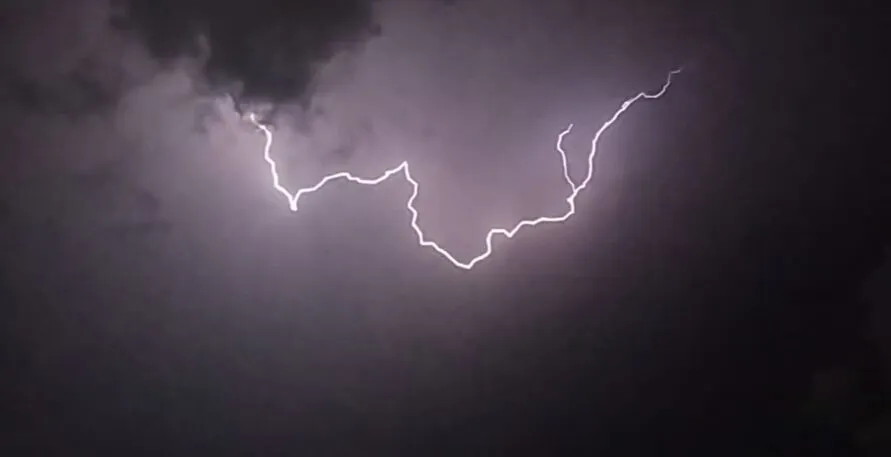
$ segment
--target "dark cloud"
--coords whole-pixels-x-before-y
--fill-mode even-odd
[[[108,35],[107,18],[108,11],[100,0],[43,0],[32,2],[0,2],[0,97],[0,101],[6,106],[52,116],[75,116],[98,112],[107,112],[115,107],[121,95],[137,81],[125,70],[119,44]]]
[[[117,239],[128,239],[138,237],[161,235],[169,234],[173,228],[172,223],[166,220],[146,219],[142,220],[124,221],[108,227],[106,233]]]
[[[8,95],[4,98],[13,105],[43,114],[73,117],[87,113],[104,112],[115,106],[122,88],[117,84],[104,81],[97,71],[93,70],[84,65],[73,70],[47,79],[39,80],[20,74],[14,74],[4,83]]]
[[[246,103],[269,103],[276,105],[281,102],[292,101],[305,104],[312,84],[314,68],[338,52],[352,47],[379,31],[373,19],[372,0],[289,1],[285,0],[262,0],[246,2],[220,2],[209,0],[120,0],[111,24],[120,29],[134,33],[145,45],[153,56],[163,62],[172,62],[181,57],[199,58],[203,63],[203,75],[212,88],[227,92],[234,88],[236,102],[242,106]]]
[[[73,176],[71,188],[79,198],[78,213],[82,214],[89,211],[90,206],[95,211],[102,228],[102,233],[118,238],[127,238],[142,235],[161,234],[168,233],[173,227],[164,212],[165,208],[162,199],[153,192],[146,189],[133,181],[132,171],[127,168],[133,165],[131,157],[118,157],[91,169]]]

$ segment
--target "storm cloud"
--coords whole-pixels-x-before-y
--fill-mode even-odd
[[[303,2],[280,0],[265,0],[246,2],[220,2],[208,0],[119,0],[116,4],[116,13],[111,19],[114,26],[141,39],[152,56],[164,63],[174,63],[183,57],[200,59],[202,63],[201,71],[211,90],[231,92],[239,104],[256,102],[276,104],[287,101],[306,102],[316,68],[337,53],[355,47],[380,31],[372,16],[372,0],[346,0]]]

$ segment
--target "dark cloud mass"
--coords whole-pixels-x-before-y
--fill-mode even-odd
[[[212,89],[221,89],[228,92],[233,87],[237,88],[235,95],[239,104],[259,102],[275,104],[286,101],[306,102],[306,92],[312,84],[314,68],[338,52],[356,45],[379,31],[372,16],[373,0],[294,1],[280,0],[264,0],[245,2],[220,2],[209,0],[121,0],[111,23],[118,28],[136,33],[144,42],[150,53],[162,62],[170,62],[182,57],[196,57],[203,61],[203,73]]]
[[[12,1],[0,3],[0,99],[6,105],[45,115],[74,117],[99,112],[108,114],[115,107],[121,95],[134,86],[146,73],[139,76],[127,70],[122,43],[111,38],[107,25],[107,10],[100,0],[78,0],[67,2],[52,0],[42,0],[33,2]]]

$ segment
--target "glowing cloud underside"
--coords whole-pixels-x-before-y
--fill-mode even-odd
[[[376,185],[399,173],[412,185],[412,192],[405,204],[406,208],[411,214],[410,225],[416,234],[419,245],[433,250],[457,267],[469,270],[493,253],[493,238],[498,234],[510,239],[523,228],[548,223],[559,223],[568,220],[576,211],[575,201],[580,192],[588,186],[593,176],[593,165],[599,139],[604,132],[612,126],[623,113],[636,102],[642,99],[657,99],[665,93],[671,84],[672,76],[680,72],[680,69],[669,72],[665,82],[659,91],[651,94],[642,92],[623,102],[619,108],[597,131],[593,137],[587,163],[587,171],[584,179],[577,186],[570,177],[567,155],[562,146],[564,137],[573,130],[572,123],[558,135],[555,147],[561,158],[564,179],[571,189],[570,195],[565,200],[569,208],[561,215],[522,220],[511,228],[491,228],[485,236],[486,250],[464,263],[434,241],[428,239],[418,224],[419,213],[413,204],[419,193],[419,184],[412,176],[408,162],[404,161],[375,178],[360,178],[348,172],[340,172],[326,176],[313,186],[299,189],[294,194],[281,185],[276,163],[271,154],[274,138],[271,128],[259,122],[254,112],[249,114],[248,119],[266,135],[263,155],[271,174],[273,188],[287,198],[291,211],[297,212],[300,198],[319,190],[329,182],[340,179],[364,185]]]

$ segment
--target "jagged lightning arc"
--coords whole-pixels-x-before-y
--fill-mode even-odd
[[[404,161],[375,178],[360,178],[348,172],[339,172],[326,176],[313,186],[299,189],[293,194],[281,185],[276,163],[271,154],[274,137],[271,128],[258,121],[254,113],[248,114],[248,119],[266,135],[263,156],[270,169],[273,188],[287,198],[291,211],[297,212],[300,198],[320,189],[329,182],[340,179],[364,185],[376,185],[399,173],[412,185],[412,192],[406,203],[406,208],[411,214],[410,224],[416,235],[419,245],[430,248],[459,268],[470,270],[481,261],[489,257],[493,251],[492,241],[495,235],[502,235],[509,239],[516,235],[522,228],[535,226],[540,224],[564,222],[576,212],[575,200],[581,191],[587,187],[593,176],[593,164],[597,149],[597,144],[601,136],[628,108],[640,99],[656,99],[662,96],[670,87],[673,75],[680,73],[681,69],[677,69],[668,73],[666,80],[660,90],[655,93],[641,92],[623,102],[619,108],[597,131],[591,141],[591,148],[588,155],[586,176],[577,186],[570,177],[567,155],[562,146],[564,137],[572,131],[574,125],[570,124],[558,135],[555,147],[561,158],[564,179],[571,189],[570,194],[565,200],[568,205],[567,211],[560,216],[547,216],[522,220],[510,229],[500,228],[491,228],[485,236],[486,250],[466,262],[460,261],[434,241],[427,239],[418,223],[419,213],[413,204],[419,193],[419,183],[412,176],[408,162]]]

